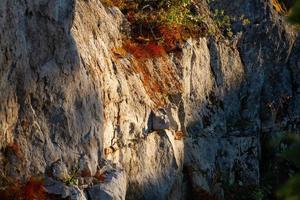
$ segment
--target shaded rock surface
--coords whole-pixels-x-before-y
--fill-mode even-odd
[[[48,178],[45,182],[45,189],[47,193],[56,195],[64,199],[66,198],[70,198],[72,200],[85,200],[87,199],[82,189],[81,189],[77,186],[68,186],[66,185],[62,182],[54,180],[50,178]]]
[[[215,1],[209,5],[199,0],[204,9],[211,13],[216,9],[223,9],[231,17],[245,15],[251,22],[246,26],[236,22],[232,23],[233,37],[227,38],[219,35],[195,38],[187,40],[179,57],[172,53],[165,56],[149,59],[141,67],[138,60],[128,53],[119,57],[114,54],[115,50],[122,46],[124,28],[128,22],[118,8],[105,8],[99,0],[48,0],[24,1],[0,0],[0,166],[5,175],[23,180],[31,176],[45,174],[47,167],[55,166],[52,176],[58,185],[48,188],[48,192],[75,199],[188,199],[190,188],[194,191],[204,190],[209,194],[223,198],[222,184],[257,185],[260,179],[261,136],[277,130],[299,130],[300,72],[300,39],[273,8],[270,1],[259,0]],[[94,178],[101,167],[102,159],[109,160],[117,170],[108,182],[98,183],[91,182],[85,187],[69,187],[63,182],[75,167],[79,177]],[[208,26],[216,27],[209,16]],[[0,185],[5,184],[1,176]]]

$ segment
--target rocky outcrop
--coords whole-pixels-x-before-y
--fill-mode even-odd
[[[199,196],[199,192],[224,199],[224,184],[244,186],[260,184],[261,137],[276,131],[295,130],[299,128],[299,60],[299,39],[294,31],[272,7],[271,1],[258,0],[216,1],[209,3],[200,1],[201,11],[208,13],[206,22],[208,27],[215,28],[212,12],[216,9],[224,9],[225,13],[233,18],[243,16],[249,19],[249,24],[243,25],[240,20],[233,21],[231,38],[221,36],[221,27],[214,35],[204,34],[200,37],[188,39],[180,51],[149,59],[141,60],[122,49],[124,34],[130,24],[117,7],[104,7],[99,0],[56,0],[20,1],[2,0],[0,4],[0,149],[1,185],[6,184],[5,177],[19,178],[21,182],[32,176],[47,174],[46,188],[49,193],[73,199],[186,199],[191,195]],[[74,171],[78,180],[73,187],[69,185]],[[113,166],[108,170],[103,170],[108,164]]]

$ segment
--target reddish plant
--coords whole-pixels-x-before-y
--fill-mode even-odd
[[[170,51],[174,49],[175,49],[177,44],[182,42],[184,38],[184,29],[183,27],[179,25],[175,26],[165,25],[160,25],[158,26],[157,27],[158,31],[164,42],[165,48],[169,50]]]
[[[133,71],[141,75],[141,80],[143,84],[146,91],[154,103],[159,107],[164,105],[169,95],[178,93],[181,89],[182,85],[178,78],[177,72],[174,69],[168,59],[165,58],[167,54],[166,50],[168,47],[168,51],[172,51],[178,47],[178,41],[182,44],[182,36],[180,32],[181,27],[174,27],[160,26],[160,28],[155,28],[154,30],[157,35],[164,40],[163,43],[158,42],[152,38],[149,37],[137,36],[135,40],[128,39],[124,42],[122,47],[115,48],[111,49],[116,59],[122,58],[129,54],[133,55]],[[144,61],[152,58],[160,58],[161,62],[159,70],[150,65],[146,65]],[[108,155],[112,153],[110,148],[106,148],[103,154]],[[166,74],[162,77],[159,77],[161,73]]]
[[[100,171],[97,171],[97,172],[94,177],[97,178],[102,184],[105,180],[105,174],[104,173],[100,173]]]
[[[20,195],[20,190],[21,186],[18,184],[16,184],[5,188],[1,188],[0,191],[0,199],[3,200],[10,200],[14,199],[17,200],[21,199],[22,195]]]
[[[167,54],[164,48],[161,44],[153,43],[155,42],[150,42],[146,44],[142,44],[134,42],[130,40],[128,40],[124,43],[123,47],[126,51],[133,55],[136,59],[143,60],[150,59],[156,57],[161,57]]]
[[[135,42],[131,40],[127,40],[123,45],[123,49],[134,56],[133,65],[133,70],[137,73],[141,75],[141,79],[146,91],[152,100],[158,107],[163,106],[166,102],[166,98],[170,94],[175,94],[181,90],[181,84],[177,77],[176,73],[170,64],[169,60],[164,58],[166,54],[167,54],[163,45],[159,43],[152,41],[143,43]],[[162,63],[159,70],[145,64],[145,60],[154,58],[160,58]],[[166,76],[160,77],[157,73],[164,73]],[[108,150],[105,155],[111,154]]]
[[[0,199],[3,200],[44,200],[46,195],[45,190],[43,185],[43,181],[37,178],[32,178],[28,179],[30,180],[25,184],[22,184],[18,181],[11,183],[8,187],[1,189],[0,190]]]
[[[160,44],[156,44],[151,42],[146,45],[145,46],[145,47],[149,54],[153,57],[160,57],[165,55],[166,53],[164,47]]]
[[[144,51],[142,47],[136,43],[135,43],[130,40],[129,40],[125,42],[123,46],[124,49],[131,54],[136,58],[139,59],[144,58],[148,58],[148,54]]]
[[[45,198],[45,190],[43,185],[43,181],[33,177],[29,179],[29,180],[24,187],[23,191],[24,193],[24,200],[44,200]]]

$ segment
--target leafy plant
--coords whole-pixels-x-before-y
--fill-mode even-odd
[[[113,4],[113,0],[108,0],[112,3],[105,5],[111,5],[118,6],[127,18],[130,23],[131,21],[131,34],[128,34],[135,40],[139,41],[139,38],[155,41],[160,41],[164,42],[164,38],[161,38],[159,27],[166,26],[173,27],[180,27],[181,30],[188,29],[190,33],[194,33],[196,29],[201,29],[201,31],[206,31],[202,28],[204,17],[200,16],[198,10],[198,6],[190,0],[142,0],[124,1],[125,6],[119,7],[121,0],[115,0],[118,3]],[[185,34],[184,36],[192,36],[192,34],[188,35]],[[172,35],[172,31],[168,33]]]
[[[224,11],[224,10],[215,9],[213,13],[214,20],[216,24],[223,33],[229,37],[232,37],[233,35],[233,33],[231,27],[232,20],[229,15],[226,15]]]
[[[65,180],[64,179],[65,184],[70,185],[77,185],[78,183],[78,178],[79,164],[74,168],[73,168],[71,172],[69,177]]]
[[[78,183],[78,178],[77,180],[76,176],[70,176],[70,178],[66,179],[65,182],[67,185],[77,185]]]
[[[245,26],[246,26],[250,24],[252,22],[250,20],[243,15],[241,15],[239,19],[244,27]]]

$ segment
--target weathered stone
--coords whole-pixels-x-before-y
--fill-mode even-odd
[[[55,180],[51,178],[47,178],[45,184],[45,188],[47,193],[61,196],[61,198],[65,198],[69,197],[72,200],[86,200],[86,197],[83,191],[77,186],[76,185],[70,186],[65,185],[63,182]]]
[[[56,162],[52,164],[51,169],[52,176],[57,179],[63,181],[67,180],[69,177],[69,175],[68,170],[66,166],[63,162],[59,160],[59,161]]]
[[[91,158],[90,160],[87,156],[82,156],[79,161],[79,168],[78,172],[81,176],[86,177],[90,177],[95,175],[96,174],[97,166],[98,163],[92,163],[90,162]]]
[[[152,129],[155,131],[167,129],[171,128],[170,127],[170,122],[168,117],[165,111],[163,110],[155,112],[151,112],[150,119],[152,123]]]
[[[299,130],[300,76],[300,38],[273,8],[270,1],[256,0],[215,0],[208,5],[206,1],[194,1],[191,13],[207,16],[203,21],[210,29],[215,30],[215,35],[187,39],[180,52],[147,60],[142,63],[127,52],[119,53],[114,51],[123,47],[124,32],[129,30],[130,23],[116,6],[105,8],[99,0],[32,0],[22,1],[0,0],[0,144],[1,154],[0,171],[5,171],[10,177],[26,177],[44,173],[46,168],[52,165],[54,179],[66,180],[69,172],[79,166],[80,183],[85,184],[92,198],[115,199],[127,199],[186,199],[184,186],[194,188],[197,194],[206,190],[208,194],[220,194],[219,199],[224,197],[219,178],[231,184],[249,185],[258,184],[261,176],[259,169],[262,134],[271,135],[272,131]],[[215,9],[222,10],[232,18],[246,17],[251,22],[244,26],[240,20],[232,21],[233,38],[221,35],[222,27],[218,27],[212,17]],[[75,199],[85,198],[81,188],[66,185],[53,179],[55,184],[46,186],[47,192]],[[189,184],[183,183],[183,164],[194,166]],[[93,186],[95,172],[106,175],[104,183]],[[102,159],[110,160],[103,164]]]
[[[126,193],[127,189],[127,179],[125,174],[124,171],[117,170],[117,171],[105,173],[106,178],[106,182],[96,185],[95,185],[88,189],[89,197],[93,200],[125,200]]]

